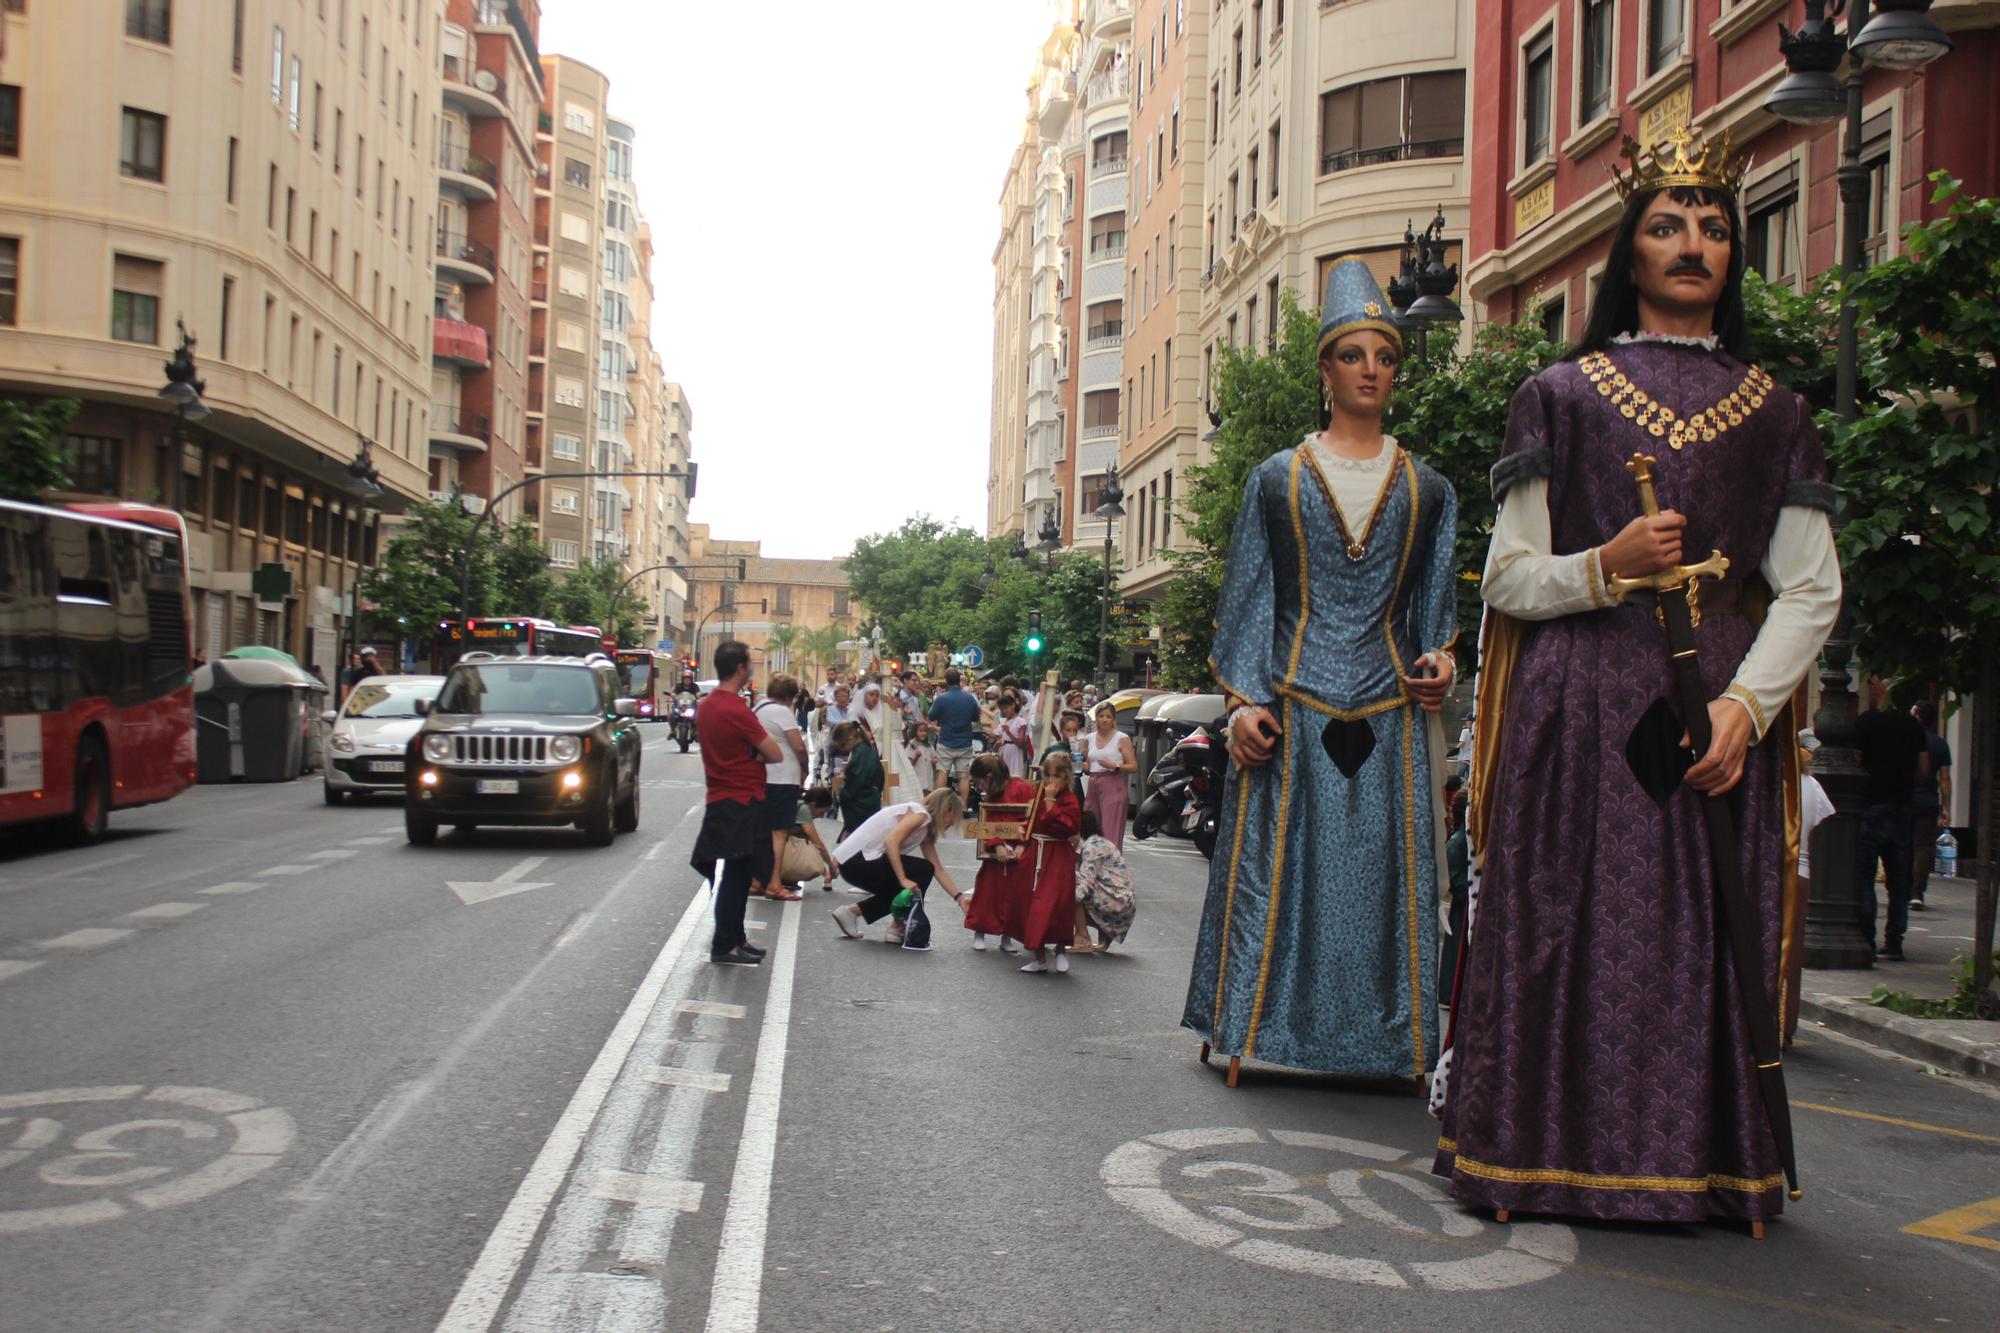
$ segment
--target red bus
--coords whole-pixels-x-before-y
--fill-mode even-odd
[[[99,503],[66,510],[0,500],[0,826],[40,820],[61,821],[75,841],[91,842],[103,834],[111,811],[170,799],[195,781],[194,713],[185,527],[178,513],[150,506]]]
[[[661,720],[669,717],[674,687],[678,679],[675,662],[671,655],[648,648],[619,648],[613,653],[622,696],[637,700],[638,718],[641,722]]]
[[[485,616],[456,621],[441,621],[434,649],[433,673],[443,675],[466,651],[488,651],[500,656],[559,655],[583,656],[604,651],[602,631],[595,627],[563,627],[541,618],[512,616]]]

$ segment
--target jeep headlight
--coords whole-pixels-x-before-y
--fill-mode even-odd
[[[427,735],[423,743],[423,753],[426,759],[432,762],[447,762],[452,756],[452,747],[450,737],[443,734]]]
[[[335,733],[330,740],[330,748],[336,752],[351,754],[357,749],[351,735],[343,733]]]
[[[577,737],[570,735],[560,735],[551,740],[549,753],[552,760],[557,763],[572,763],[581,755],[581,743]]]

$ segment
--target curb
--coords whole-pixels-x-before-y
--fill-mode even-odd
[[[1941,1030],[1955,1025],[1955,1020],[1926,1020],[1895,1013],[1861,999],[1807,993],[1800,996],[1800,1016],[1847,1035],[1950,1072],[2000,1085],[2000,1042],[1983,1041]]]

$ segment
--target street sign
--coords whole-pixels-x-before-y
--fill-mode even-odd
[[[266,563],[258,566],[251,576],[251,590],[258,600],[266,602],[281,602],[291,593],[293,584],[292,576],[282,564]]]
[[[963,648],[958,655],[965,666],[976,670],[983,666],[984,660],[983,650],[977,644],[970,644]]]

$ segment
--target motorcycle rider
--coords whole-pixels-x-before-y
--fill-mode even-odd
[[[693,734],[693,711],[700,702],[700,689],[692,668],[684,666],[681,678],[675,687],[674,700],[674,723],[676,738],[681,741],[681,747],[684,753],[688,745],[683,737],[683,727],[686,739],[691,739]]]

